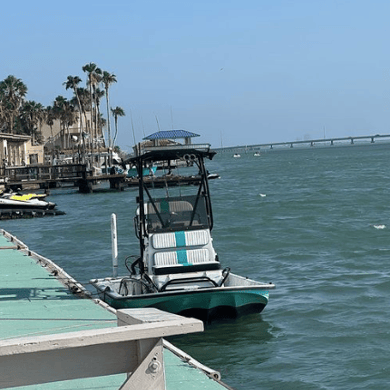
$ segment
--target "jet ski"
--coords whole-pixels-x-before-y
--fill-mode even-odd
[[[0,209],[35,209],[50,210],[56,207],[55,203],[44,200],[47,195],[45,194],[36,194],[32,193],[26,194],[22,194],[18,192],[14,192],[8,189],[0,194]]]

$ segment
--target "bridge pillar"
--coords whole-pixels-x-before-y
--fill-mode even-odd
[[[290,146],[290,148],[293,148],[293,143],[291,143]]]
[[[271,143],[270,148],[271,149],[273,149],[273,145]]]
[[[351,139],[351,145],[355,144],[354,143],[354,141],[352,137]]]
[[[375,143],[374,137],[371,137],[371,143]]]
[[[333,146],[334,144],[334,140],[332,138],[330,145]]]
[[[312,140],[310,146],[313,147],[314,146],[314,142]]]

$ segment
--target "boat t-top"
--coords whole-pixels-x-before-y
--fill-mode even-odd
[[[135,258],[127,257],[126,265],[130,274],[91,280],[91,284],[96,288],[101,299],[116,309],[125,308],[155,307],[169,312],[198,318],[208,322],[218,318],[235,317],[241,314],[262,311],[268,302],[270,289],[276,287],[270,283],[261,283],[232,273],[228,267],[223,268],[213,244],[212,231],[214,223],[205,160],[211,160],[216,153],[210,149],[210,144],[198,145],[154,146],[138,151],[137,155],[131,159],[130,163],[137,168],[139,183],[137,206],[134,219],[136,237],[139,241],[140,254]],[[201,178],[199,186],[153,188],[153,181],[144,181],[144,169],[162,161],[169,163],[178,159],[192,160]]]

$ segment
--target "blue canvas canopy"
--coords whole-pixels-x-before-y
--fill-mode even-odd
[[[199,137],[200,135],[190,132],[183,130],[171,130],[167,131],[159,131],[148,136],[142,139],[147,140],[168,139],[186,138]]]

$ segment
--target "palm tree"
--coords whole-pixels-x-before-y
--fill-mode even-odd
[[[114,146],[117,137],[118,131],[117,123],[118,121],[118,117],[121,116],[125,116],[125,114],[124,110],[120,107],[119,108],[118,106],[113,109],[114,108],[111,108],[111,112],[114,117],[115,121],[115,135],[113,139],[113,144]]]
[[[107,119],[108,139],[108,147],[110,151],[112,146],[111,143],[111,135],[110,122],[109,101],[109,94],[108,92],[109,88],[112,84],[117,82],[116,77],[115,75],[110,73],[106,71],[103,71],[102,81],[104,85],[106,94],[107,114]]]
[[[44,108],[41,104],[34,101],[27,101],[23,103],[23,104],[20,110],[21,131],[27,134],[32,136],[32,144],[35,144],[35,141],[41,142],[38,129],[40,124],[44,117]]]
[[[45,150],[50,144],[50,151],[53,155],[54,153],[54,140],[53,127],[56,116],[54,106],[47,106],[45,110],[45,122],[50,128],[50,142],[46,145],[45,146]]]
[[[0,132],[3,126],[4,126],[5,118],[4,108],[2,103],[0,100]]]
[[[101,80],[102,76],[102,71],[96,64],[91,62],[82,67],[82,70],[88,74],[87,84],[89,87],[91,106],[91,121],[93,125],[95,134],[97,131],[97,117],[98,119],[97,112],[97,103],[95,99],[96,95],[95,96],[96,87]],[[93,130],[90,133],[92,140],[93,136]]]
[[[50,128],[51,132],[51,136],[52,140],[54,139],[53,130],[54,120],[56,119],[54,107],[52,106],[47,106],[45,110],[46,115],[45,116],[45,122]]]
[[[70,126],[71,126],[75,123],[78,118],[78,116],[75,110],[75,106],[73,105],[71,101],[66,100],[63,105],[62,110],[62,119],[64,131],[64,147],[68,149],[70,148]],[[65,137],[65,128],[66,130],[67,137]]]
[[[57,96],[53,104],[53,111],[55,118],[59,119],[60,123],[60,136],[61,148],[65,147],[64,137],[65,133],[65,107],[67,103],[68,102],[66,98],[60,95],[58,96]]]
[[[8,132],[11,133],[13,132],[14,128],[15,119],[18,115],[24,99],[27,93],[27,86],[19,79],[14,76],[10,75],[4,80],[0,82],[0,104],[2,108],[2,116],[7,127]]]
[[[79,130],[80,138],[82,135],[82,127],[83,129],[82,122],[82,116],[83,110],[82,105],[80,101],[78,84],[82,81],[78,76],[68,76],[67,81],[63,83],[64,84],[66,89],[73,89],[76,99],[80,114],[80,125]]]
[[[101,98],[105,95],[105,91],[100,89],[101,88],[96,88],[94,92],[94,100],[96,103],[97,112],[96,113],[96,131],[93,138],[96,145],[97,140],[102,134],[102,129],[101,122],[100,118],[101,118],[100,106],[100,102]]]
[[[81,88],[77,88],[77,93],[79,98],[79,102],[81,107],[81,112],[82,112],[84,116],[84,120],[86,125],[81,134],[83,144],[84,152],[85,152],[86,143],[85,140],[87,139],[89,132],[88,133],[89,126],[89,122],[87,116],[87,111],[91,111],[91,104],[89,92],[86,88],[79,87]]]

